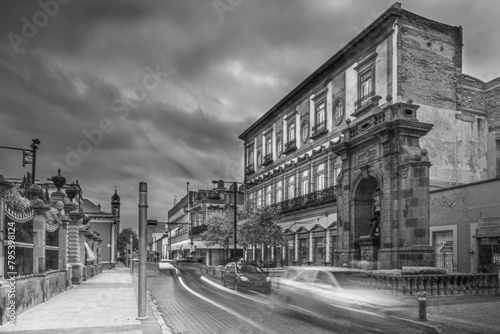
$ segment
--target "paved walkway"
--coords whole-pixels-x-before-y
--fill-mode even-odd
[[[137,300],[137,277],[130,274],[129,269],[120,264],[116,269],[110,270],[106,269],[100,274],[67,291],[56,296],[44,303],[40,304],[17,316],[15,325],[7,324],[0,326],[0,333],[49,333],[53,334],[64,333],[110,333],[143,334],[162,333],[160,325],[153,311],[152,302],[147,304],[147,320],[137,320],[138,311]]]

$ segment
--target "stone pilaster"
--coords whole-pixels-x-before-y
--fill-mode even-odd
[[[81,284],[82,280],[83,263],[81,261],[80,241],[79,230],[79,223],[82,219],[83,215],[76,213],[70,213],[70,219],[71,219],[68,223],[67,235],[68,245],[68,262],[71,266],[72,276],[72,284]]]
[[[45,253],[45,217],[40,212],[36,212],[33,217],[33,230],[34,234],[33,239],[34,246],[33,253],[33,274],[46,272]]]

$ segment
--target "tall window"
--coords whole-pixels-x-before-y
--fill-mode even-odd
[[[266,189],[266,199],[265,203],[266,207],[267,205],[271,205],[272,203],[272,188],[270,184]]]
[[[360,74],[359,78],[360,86],[360,98],[362,98],[370,94],[373,90],[373,83],[372,81],[373,71],[371,68]]]
[[[254,154],[253,147],[249,152],[248,156],[248,160],[247,165],[250,166],[254,165]]]
[[[296,140],[295,139],[295,120],[291,120],[288,124],[288,141]]]
[[[255,206],[260,207],[262,206],[262,189],[260,189],[259,191],[258,189],[257,196],[257,205]]]
[[[260,150],[257,153],[257,166],[260,166],[262,163],[262,154]]]
[[[287,198],[290,199],[295,197],[295,178],[294,176],[290,176],[288,180],[288,189]]]
[[[316,107],[316,124],[317,126],[325,123],[325,101],[323,100],[317,104]]]
[[[325,174],[325,164],[323,163],[317,166],[317,189],[318,191],[324,189],[325,187],[325,179],[326,181]]]
[[[282,201],[283,201],[283,196],[282,181],[280,181],[277,183],[276,198],[276,202],[278,203]]]
[[[310,191],[310,184],[309,171],[307,170],[302,173],[302,181],[301,179],[302,187],[302,195],[308,194]]]
[[[270,136],[269,135],[266,139],[266,149],[265,154],[268,155],[272,153],[272,137]]]

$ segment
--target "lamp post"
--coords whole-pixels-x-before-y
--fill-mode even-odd
[[[237,251],[237,185],[240,184],[244,185],[244,183],[240,182],[232,181],[234,182],[226,182],[222,180],[217,181],[215,180],[211,182],[215,185],[217,185],[216,191],[226,191],[226,189],[223,184],[227,183],[232,184],[233,188],[234,200],[234,249],[234,256],[232,257],[236,257]]]

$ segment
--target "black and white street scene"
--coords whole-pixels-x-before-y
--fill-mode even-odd
[[[500,333],[500,84],[499,1],[435,0],[135,0],[0,0],[0,333],[37,334],[161,334]]]

